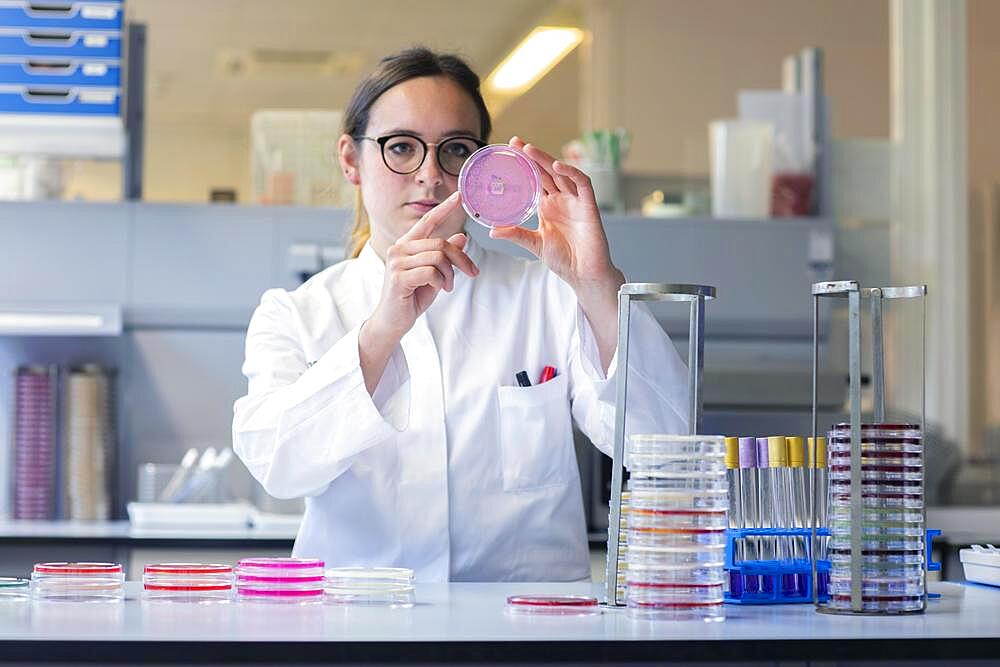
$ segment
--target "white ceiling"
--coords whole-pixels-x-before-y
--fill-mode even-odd
[[[552,0],[292,0],[126,0],[128,19],[147,24],[147,112],[153,122],[193,120],[245,127],[250,113],[259,108],[342,108],[362,72],[368,71],[381,56],[417,43],[464,55],[483,77],[552,4]],[[329,51],[340,71],[244,75],[227,74],[223,64],[248,53],[252,49],[305,52],[305,57]]]

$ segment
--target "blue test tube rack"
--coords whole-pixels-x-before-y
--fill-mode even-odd
[[[748,528],[744,529],[727,529],[724,567],[728,575],[729,588],[724,597],[726,603],[752,605],[813,603],[811,551],[811,529]],[[806,547],[806,557],[798,559],[736,561],[734,556],[738,540],[751,537],[802,537]],[[816,567],[819,589],[817,598],[826,602],[829,579],[830,561],[817,559]],[[927,571],[940,571],[941,564],[932,560],[932,539],[942,534],[942,530],[928,529],[925,534]],[[821,528],[816,531],[816,536],[829,536],[829,529]],[[928,594],[929,599],[939,598],[939,594]]]

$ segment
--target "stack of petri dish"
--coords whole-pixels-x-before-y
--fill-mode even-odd
[[[322,602],[324,593],[324,561],[310,558],[247,558],[239,561],[236,568],[236,587],[238,599],[242,602],[265,602],[295,604],[305,604]]]
[[[112,406],[111,377],[104,369],[92,364],[70,370],[65,376],[63,415],[63,451],[64,511],[67,519],[106,520],[110,518],[111,504],[109,465],[114,439],[114,423]]]
[[[618,528],[618,547],[617,562],[616,603],[624,601],[627,579],[626,575],[628,546],[627,545],[627,532],[630,501],[630,491],[623,490],[621,496],[621,503]],[[611,512],[609,507],[609,530],[613,530]]]
[[[925,604],[925,548],[923,444],[920,426],[910,424],[863,424],[861,431],[861,483],[862,511],[860,516],[853,516],[851,504],[851,448],[849,424],[837,424],[831,432],[828,445],[830,538],[828,552],[831,563],[829,609],[844,612],[859,611],[852,606],[852,562],[851,539],[852,526],[860,522],[861,536],[861,578],[862,612],[891,614],[923,611]]]
[[[122,565],[115,563],[87,562],[49,562],[36,564],[33,569],[30,586],[32,599],[39,601],[87,602],[120,602],[124,600],[124,585],[125,577]]]
[[[724,439],[719,436],[635,435],[630,438],[626,455],[626,466],[629,472],[629,501],[626,568],[626,603],[630,617],[647,619],[723,621],[725,532],[728,525],[728,488],[726,476]]]
[[[414,575],[412,569],[387,567],[366,568],[362,567],[342,567],[327,569],[326,574],[326,601],[335,604],[396,607],[412,607],[414,603]]]
[[[145,566],[143,576],[143,599],[167,602],[198,603],[224,603],[231,599],[233,587],[233,569],[230,565],[187,563],[160,563]]]
[[[56,395],[57,375],[54,367],[42,366],[24,366],[15,371],[14,428],[14,474],[13,515],[15,519],[32,520],[44,520],[53,518],[55,509],[55,492],[57,455],[56,438],[57,418]]]

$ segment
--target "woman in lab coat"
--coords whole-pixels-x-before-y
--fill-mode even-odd
[[[338,156],[345,176],[359,191],[352,258],[326,269],[294,291],[267,290],[248,327],[244,368],[249,390],[234,406],[233,448],[269,494],[282,498],[306,496],[306,511],[293,554],[324,558],[329,566],[401,566],[414,568],[418,580],[578,580],[590,577],[588,547],[572,427],[574,423],[606,453],[613,436],[617,325],[617,292],[625,277],[612,261],[589,179],[581,172],[515,137],[510,142],[536,161],[544,182],[537,229],[494,229],[490,235],[530,250],[541,261],[528,261],[483,249],[462,232],[467,220],[457,194],[457,173],[468,154],[487,141],[492,125],[474,73],[456,57],[414,48],[387,58],[358,87],[347,108]],[[636,308],[630,341],[629,414],[663,432],[685,432],[686,386],[684,366],[666,335],[647,311]],[[557,368],[554,379],[537,383],[546,365]],[[533,386],[519,386],[514,375],[526,370]]]

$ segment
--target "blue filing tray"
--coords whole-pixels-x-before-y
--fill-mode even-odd
[[[0,86],[0,113],[80,115],[93,116],[114,116],[119,114],[120,90],[116,89],[31,87],[19,86]]]
[[[94,59],[119,59],[121,55],[121,33],[117,31],[95,31],[12,28],[0,26],[0,56],[20,56],[28,58],[47,57]]]
[[[813,602],[811,552],[811,529],[726,529],[725,567],[731,589],[725,593],[725,602],[732,604],[788,604]],[[802,559],[734,562],[735,545],[738,539],[751,536],[792,537],[804,537],[807,558]],[[826,601],[830,567],[829,561],[817,560],[816,567],[819,586],[818,597],[820,601]],[[931,558],[932,538],[941,535],[941,530],[927,529],[925,538],[927,571],[939,571],[942,565]],[[829,536],[829,529],[821,528],[816,531],[817,536]],[[749,590],[748,582],[756,582],[755,590]],[[929,599],[939,598],[939,594],[928,594]]]
[[[34,59],[0,57],[0,85],[52,86],[61,87],[87,86],[106,88],[119,88],[121,80],[120,64],[116,61],[88,61],[69,59],[34,58]]]
[[[0,26],[30,28],[66,28],[119,31],[123,23],[123,14],[122,3],[117,1],[89,0],[0,0]]]

